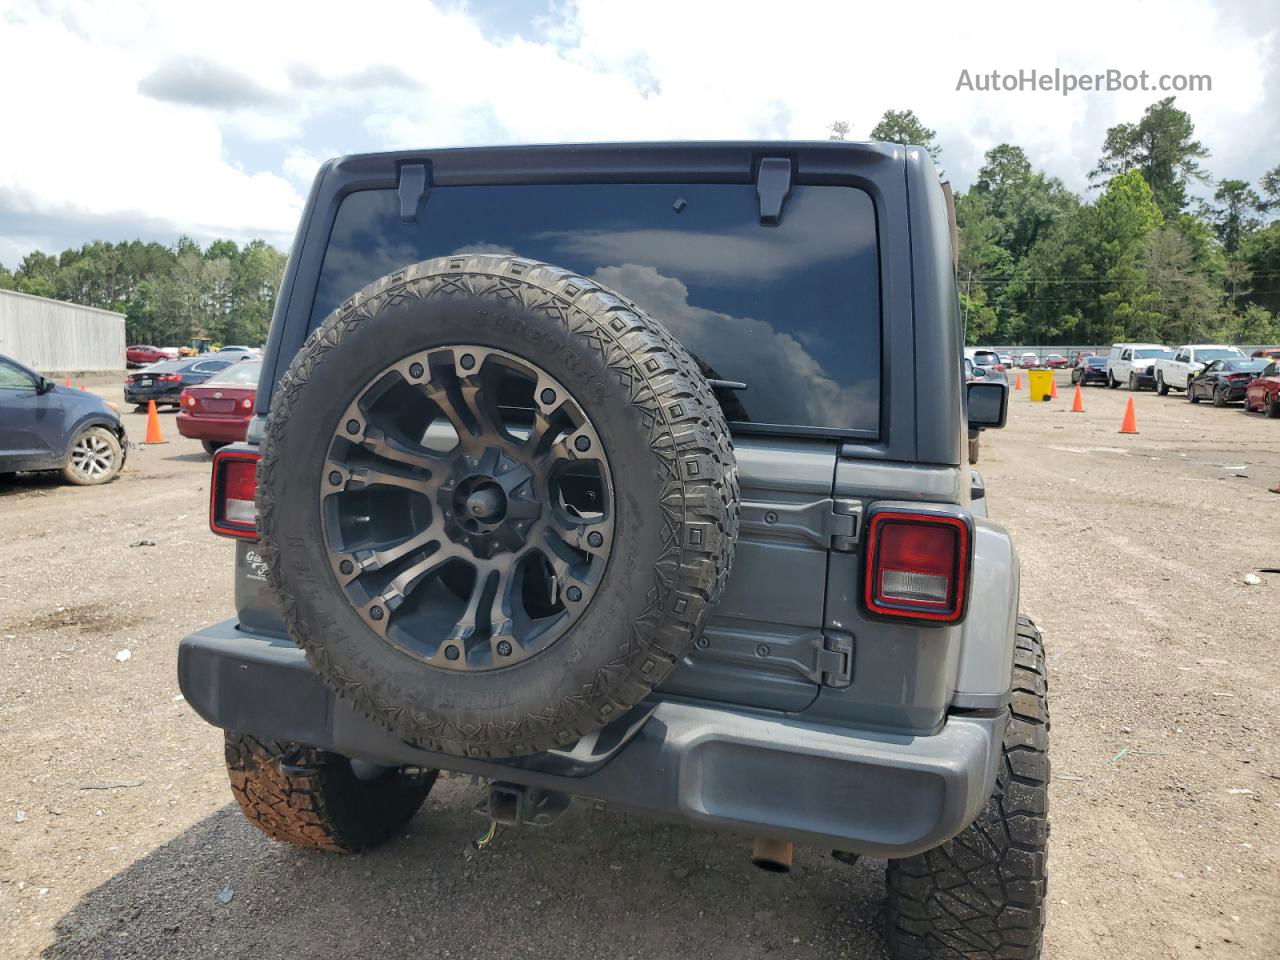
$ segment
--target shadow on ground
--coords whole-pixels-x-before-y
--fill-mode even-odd
[[[879,913],[883,899],[883,862],[871,861],[848,867],[832,861],[825,851],[797,850],[796,869],[789,877],[766,874],[748,864],[748,845],[742,838],[643,821],[578,802],[558,823],[542,830],[504,830],[482,851],[471,845],[486,824],[471,812],[481,789],[452,779],[441,783],[403,837],[368,855],[348,857],[302,852],[261,837],[231,804],[152,852],[82,898],[57,924],[44,960],[77,958],[194,957],[457,958],[697,958],[884,957]]]
[[[12,473],[0,474],[0,498],[21,498],[35,496],[43,496],[53,489],[67,484],[60,471],[42,471],[38,472]]]

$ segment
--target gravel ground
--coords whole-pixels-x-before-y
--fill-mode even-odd
[[[0,484],[0,957],[247,957],[882,957],[883,862],[838,865],[821,849],[798,849],[794,873],[780,878],[750,868],[743,839],[647,822],[580,802],[550,830],[504,831],[482,852],[470,846],[485,824],[471,812],[482,791],[463,777],[442,780],[403,839],[367,856],[344,858],[299,852],[260,837],[233,807],[222,766],[220,737],[180,701],[175,678],[175,640],[185,632],[231,612],[232,544],[206,533],[208,459],[162,414],[168,445],[134,450],[127,474],[106,488],[74,489],[40,478]],[[1280,938],[1280,668],[1276,654],[1280,576],[1247,586],[1244,575],[1280,564],[1275,536],[1280,476],[1280,423],[1146,393],[1136,396],[1139,436],[1117,434],[1127,392],[1088,389],[1086,415],[1068,414],[1069,389],[1059,402],[1035,405],[1016,395],[1008,429],[983,437],[982,459],[993,515],[1013,529],[1023,557],[1023,606],[1046,630],[1053,699],[1053,836],[1047,956],[1055,958],[1276,957]],[[130,436],[142,438],[145,418],[128,413]]]

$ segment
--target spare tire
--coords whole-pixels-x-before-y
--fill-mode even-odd
[[[724,417],[694,358],[637,306],[598,284],[547,264],[512,257],[455,255],[407,266],[358,292],[315,330],[293,360],[274,393],[263,445],[258,498],[263,551],[291,636],[324,679],[361,712],[423,749],[477,757],[517,756],[569,744],[621,715],[664,679],[693,644],[728,577],[738,522],[737,469]]]

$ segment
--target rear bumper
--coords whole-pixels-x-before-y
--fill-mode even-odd
[[[238,442],[245,439],[249,418],[238,416],[216,416],[212,415],[194,416],[189,414],[183,409],[177,414],[176,423],[178,431],[182,436],[195,439],[227,443]]]
[[[893,735],[807,723],[793,716],[739,713],[682,702],[660,701],[638,707],[619,721],[573,748],[502,763],[428,753],[406,744],[335,697],[291,642],[247,635],[231,619],[186,637],[179,648],[179,682],[185,698],[202,718],[218,727],[303,743],[380,763],[449,769],[600,800],[641,814],[760,836],[770,836],[882,857],[905,857],[933,847],[957,834],[974,819],[993,788],[1006,714],[952,716],[933,737]]]
[[[156,387],[144,388],[133,388],[126,385],[124,392],[125,403],[136,404],[144,404],[151,400],[161,403],[179,403],[182,387],[161,389]]]

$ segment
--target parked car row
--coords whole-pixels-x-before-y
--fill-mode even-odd
[[[1151,388],[1164,397],[1171,391],[1183,391],[1191,403],[1208,401],[1219,407],[1243,401],[1247,410],[1265,413],[1270,417],[1280,419],[1280,347],[1257,349],[1250,358],[1238,347],[1226,344],[1187,344],[1174,349],[1158,344],[1122,343],[1113,345],[1107,355],[1078,356],[1071,374],[1071,383],[1080,385],[1099,384],[1115,389],[1123,383],[1132,391]]]
[[[247,361],[258,361],[260,352],[249,347],[227,346],[217,351],[191,357],[154,363],[137,372],[127,375],[124,392],[127,403],[143,406],[153,400],[159,405],[181,406],[183,389],[202,383],[231,365]]]

